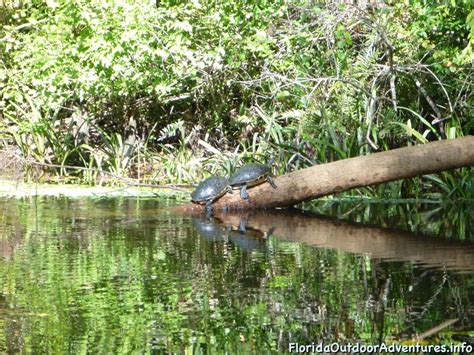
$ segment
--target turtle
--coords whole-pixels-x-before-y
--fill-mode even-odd
[[[259,184],[265,181],[269,182],[273,188],[277,188],[271,176],[271,165],[273,162],[273,160],[267,164],[250,163],[243,166],[233,174],[230,178],[230,183],[231,187],[240,187],[240,194],[243,199],[248,200],[249,198],[246,188],[252,186]]]
[[[232,193],[232,189],[227,178],[219,176],[212,176],[208,178],[200,182],[200,183],[192,193],[191,196],[192,201],[201,204],[205,204],[205,209],[208,214],[212,213],[212,203],[227,192]]]

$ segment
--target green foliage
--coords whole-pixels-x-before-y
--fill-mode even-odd
[[[311,165],[428,141],[462,136],[473,132],[472,81],[472,10],[469,1],[403,1],[362,8],[341,4],[315,4],[299,0],[278,0],[209,2],[205,1],[142,1],[55,0],[49,1],[29,0],[18,9],[6,8],[1,31],[0,102],[2,113],[0,125],[15,141],[24,156],[41,161],[98,168],[123,176],[138,176],[165,182],[195,182],[209,173],[227,173],[254,156],[263,161],[275,155],[279,173]],[[80,177],[93,182],[90,171]],[[143,165],[147,173],[139,173]]]

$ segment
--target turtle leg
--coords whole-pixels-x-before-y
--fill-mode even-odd
[[[266,180],[270,183],[273,188],[276,189],[277,187],[273,180],[271,176],[267,176]]]
[[[249,198],[249,196],[246,190],[246,186],[247,187],[245,184],[240,187],[240,194],[243,199],[248,200]]]
[[[264,238],[264,239],[268,239],[269,237],[273,235],[275,228],[276,227],[272,227],[265,233]]]
[[[226,189],[228,193],[233,194],[233,190],[231,186],[228,186]]]
[[[248,222],[246,218],[241,218],[239,222],[239,232],[241,233],[245,233],[246,231],[246,227]]]
[[[207,202],[206,200],[205,208],[206,216],[209,217],[213,214],[212,200],[208,200]]]

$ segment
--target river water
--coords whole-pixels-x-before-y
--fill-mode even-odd
[[[259,353],[288,351],[290,343],[309,344],[387,343],[413,344],[418,336],[422,344],[472,343],[474,318],[474,219],[471,204],[435,204],[403,203],[390,204],[325,202],[303,206],[311,211],[283,210],[217,215],[212,217],[176,214],[167,209],[172,202],[147,198],[77,198],[38,197],[19,199],[0,199],[0,352],[67,353],[105,353],[155,352],[194,353]]]

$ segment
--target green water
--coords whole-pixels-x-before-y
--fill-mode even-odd
[[[313,206],[315,212],[333,214],[346,221],[295,211],[280,211],[223,216],[209,219],[163,212],[166,202],[149,199],[119,198],[102,199],[32,198],[28,199],[0,199],[0,352],[67,353],[128,353],[132,352],[217,353],[246,353],[285,352],[292,341],[304,344],[360,341],[367,344],[404,342],[450,319],[458,319],[454,324],[426,338],[425,343],[446,344],[472,339],[474,319],[474,250],[471,206],[440,206],[344,204]]]

